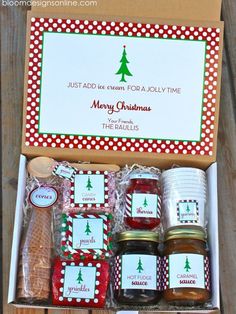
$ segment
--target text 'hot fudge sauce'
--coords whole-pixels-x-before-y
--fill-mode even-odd
[[[155,304],[159,301],[161,289],[160,287],[161,271],[161,260],[159,255],[158,246],[159,238],[157,233],[148,231],[127,231],[118,234],[118,249],[115,260],[114,279],[114,298],[119,304],[132,305],[150,305]]]
[[[177,305],[192,305],[204,303],[210,299],[210,274],[208,253],[204,231],[199,229],[183,229],[179,228],[168,231],[165,236],[163,264],[163,281],[164,297],[167,302]]]
[[[159,176],[155,174],[147,173],[134,173],[130,175],[130,181],[126,191],[126,201],[125,216],[124,220],[125,224],[133,229],[146,229],[151,230],[157,227],[160,223],[160,219],[161,211],[160,213],[161,201],[161,191],[160,187]]]

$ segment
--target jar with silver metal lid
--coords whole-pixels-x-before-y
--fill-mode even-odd
[[[119,234],[117,240],[118,248],[115,259],[114,280],[114,297],[117,303],[127,305],[152,305],[157,303],[161,296],[161,260],[158,248],[159,241],[159,237],[157,233],[148,231],[127,231]]]

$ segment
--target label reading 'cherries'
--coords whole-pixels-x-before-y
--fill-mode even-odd
[[[156,218],[160,218],[160,212],[158,199],[158,195],[156,194],[136,193],[132,193],[134,194],[127,194],[126,197],[126,216],[130,217]]]
[[[29,196],[29,199],[32,205],[39,208],[46,208],[51,206],[57,201],[58,197],[58,193],[56,189],[52,187],[48,186],[41,186],[32,190]]]

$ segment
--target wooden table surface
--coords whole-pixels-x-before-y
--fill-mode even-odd
[[[9,264],[11,251],[12,235],[16,194],[18,165],[20,151],[22,110],[25,33],[25,24],[27,7],[1,7],[1,98],[2,120],[2,176],[2,219],[3,231],[2,235],[3,251],[3,314],[10,314],[62,314],[77,313],[92,314],[91,311],[68,311],[24,309],[16,309],[12,306],[7,305],[7,299]],[[223,0],[222,13],[222,18],[225,22],[225,32],[222,81],[220,119],[218,142],[218,159],[219,217],[220,245],[220,267],[221,285],[222,313],[229,314],[236,314],[236,308],[236,203],[236,128],[235,124],[236,118],[236,0]],[[102,311],[98,313],[108,313],[108,311]]]

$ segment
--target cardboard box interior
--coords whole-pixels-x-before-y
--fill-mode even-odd
[[[203,308],[204,314],[207,309],[210,313],[214,313],[214,309],[220,309],[219,284],[219,253],[218,230],[217,183],[217,164],[213,163],[207,170],[208,194],[208,240],[211,257],[212,302],[212,309]],[[19,249],[23,220],[23,204],[25,195],[26,171],[26,166],[27,158],[23,155],[21,155],[20,159],[18,183],[17,198],[13,239],[11,260],[10,275],[8,298],[8,302],[20,307],[25,307],[25,304],[16,303],[16,291],[17,277],[18,261]],[[197,313],[197,310],[180,310],[184,313]],[[57,308],[57,307],[50,305],[40,306],[46,308]],[[41,307],[36,305],[30,305],[26,307]],[[163,311],[167,310],[166,307],[160,310]],[[153,310],[157,313],[161,311],[157,310]]]

